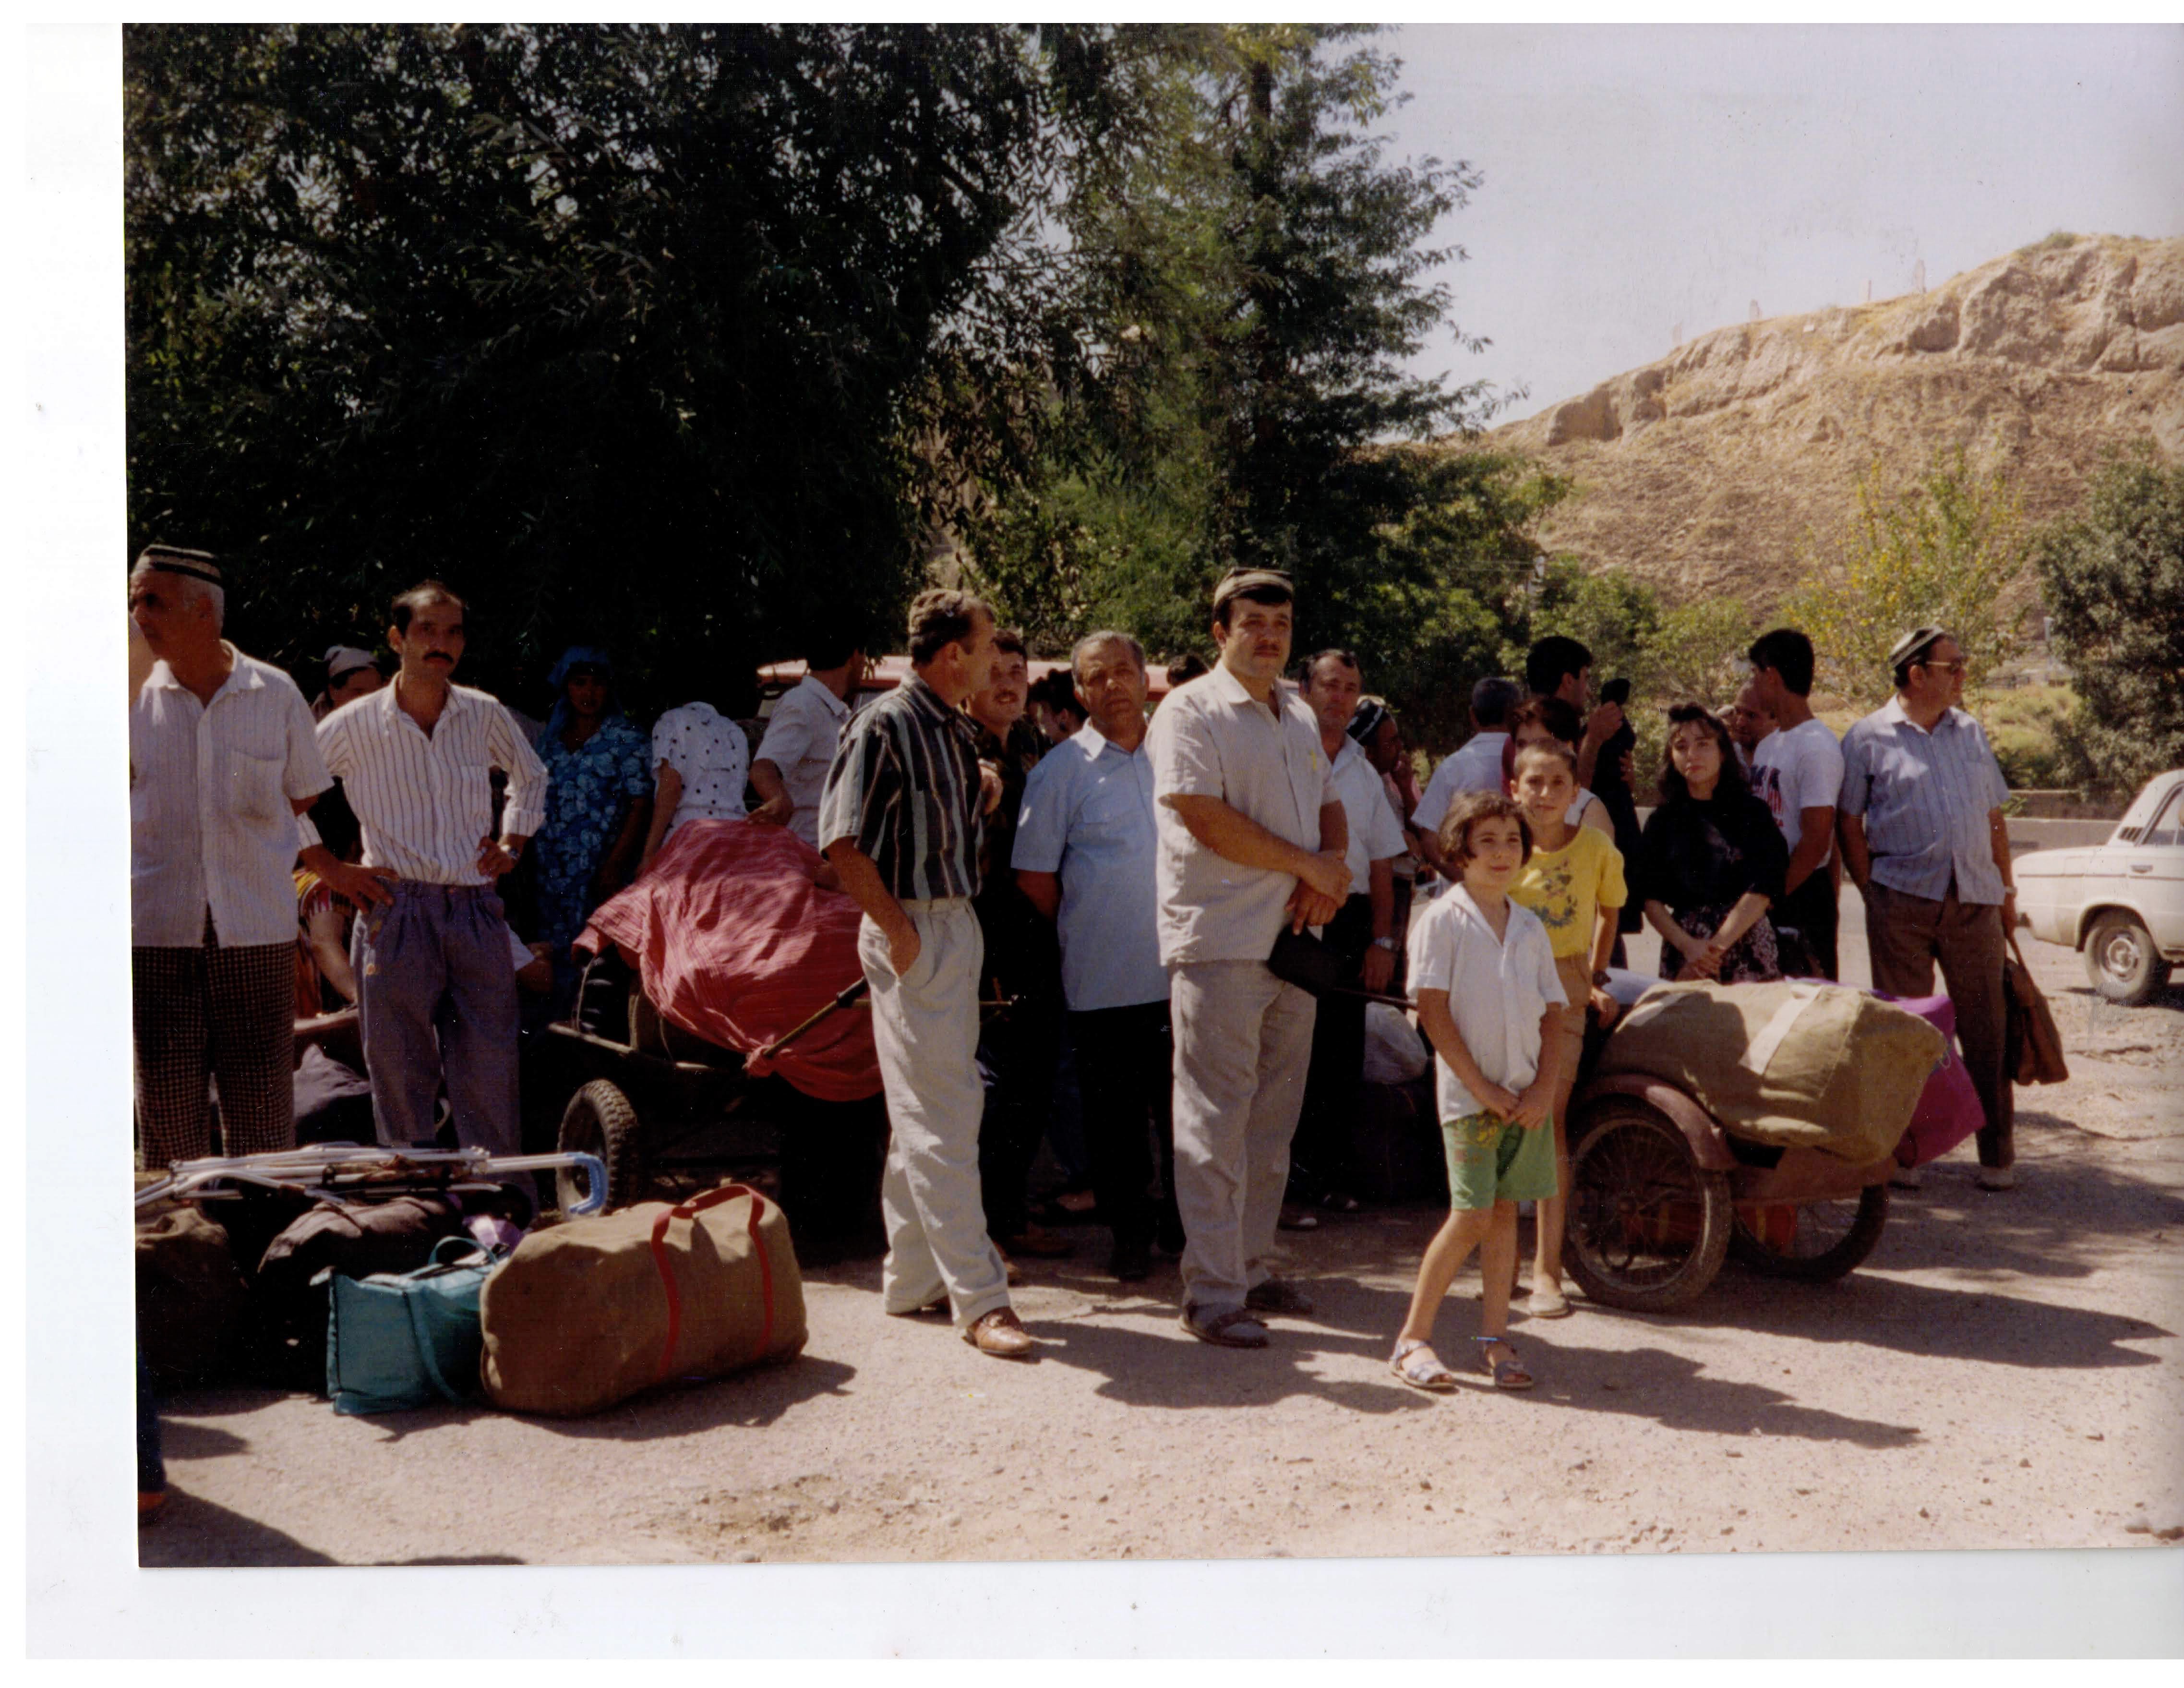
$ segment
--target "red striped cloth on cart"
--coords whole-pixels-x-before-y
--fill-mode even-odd
[[[597,909],[576,947],[596,953],[611,941],[635,961],[645,993],[663,1017],[700,1038],[750,1056],[796,1026],[861,976],[855,942],[861,911],[849,895],[821,889],[814,881],[823,858],[785,827],[707,818],[679,827],[643,877]],[[776,1070],[801,1092],[824,1101],[861,1100],[882,1089],[869,1011],[861,1000],[804,1032],[768,1066],[752,1061],[754,1077]]]

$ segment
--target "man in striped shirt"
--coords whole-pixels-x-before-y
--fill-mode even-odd
[[[360,824],[365,850],[361,868],[339,862],[303,821],[304,864],[365,911],[351,936],[361,1031],[380,1141],[398,1146],[431,1141],[437,1098],[444,1080],[459,1141],[501,1155],[518,1152],[517,995],[503,906],[494,888],[543,819],[544,767],[502,704],[488,694],[450,682],[465,645],[465,603],[445,586],[428,580],[395,599],[388,640],[401,663],[393,684],[337,710],[317,727],[318,745]],[[499,767],[510,782],[500,838],[492,836],[489,771]]]
[[[138,1124],[147,1164],[157,1168],[210,1154],[208,1076],[218,1078],[223,1146],[229,1156],[292,1148],[293,817],[330,786],[300,691],[283,671],[246,656],[220,636],[225,592],[216,561],[204,553],[153,545],[140,556],[130,576],[129,611],[155,660],[133,699],[130,723],[133,1049]]]
[[[1958,642],[1940,628],[1922,627],[1904,637],[1890,654],[1897,690],[1888,704],[1852,726],[1843,737],[1838,827],[1843,864],[1864,898],[1873,984],[1898,997],[1930,995],[1937,960],[1953,1005],[1964,1063],[1981,1099],[1987,1123],[1977,1134],[1980,1188],[2000,1191],[2014,1185],[2014,1097],[2006,1064],[2006,1009],[2003,976],[2006,936],[2017,918],[2004,805],[2008,789],[1981,727],[1959,707],[1966,665]]]
[[[915,1314],[945,1297],[966,1340],[994,1357],[1030,1358],[1033,1342],[1010,1306],[1005,1265],[985,1227],[978,1152],[983,1095],[974,1061],[979,1029],[977,987],[984,954],[981,929],[971,902],[979,889],[978,855],[984,805],[973,724],[959,706],[986,683],[993,658],[994,624],[989,606],[964,592],[932,589],[912,602],[908,631],[912,674],[900,688],[850,719],[827,777],[819,810],[818,842],[864,913],[858,940],[892,1129],[881,1198],[889,1248],[883,1268],[883,1310],[893,1315]]]

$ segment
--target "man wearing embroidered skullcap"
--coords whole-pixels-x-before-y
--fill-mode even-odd
[[[320,721],[346,703],[380,689],[387,682],[372,653],[353,646],[337,645],[330,648],[321,659],[326,666],[326,685],[311,704],[315,720]]]
[[[223,1151],[231,1156],[292,1148],[295,818],[331,785],[302,694],[286,672],[245,655],[223,637],[224,585],[220,565],[207,553],[154,544],[141,553],[129,576],[129,613],[155,660],[132,701],[131,720],[132,1021],[136,1115],[146,1165],[157,1168],[212,1152],[208,1078],[217,1078]]]
[[[1864,898],[1873,985],[1904,998],[1930,995],[1937,961],[1953,1007],[1964,1061],[1981,1099],[1986,1123],[1977,1134],[1981,1189],[2000,1191],[2014,1186],[2014,1098],[2005,1062],[2004,950],[2017,913],[2004,805],[2008,789],[1982,728],[1959,706],[1967,664],[1959,643],[1942,628],[1924,626],[1904,636],[1889,653],[1896,693],[1885,705],[1853,724],[1844,736],[1837,835],[1845,867]]]

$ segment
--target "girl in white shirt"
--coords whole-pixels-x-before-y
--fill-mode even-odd
[[[1498,1389],[1527,1389],[1534,1381],[1505,1339],[1510,1287],[1516,1262],[1518,1201],[1552,1198],[1558,1189],[1550,1114],[1562,1053],[1556,1031],[1565,1000],[1543,922],[1507,896],[1531,851],[1529,825],[1514,801],[1498,793],[1473,792],[1460,795],[1444,817],[1439,843],[1461,881],[1424,915],[1412,938],[1412,980],[1420,1024],[1437,1054],[1436,1094],[1448,1160],[1451,1213],[1428,1246],[1390,1367],[1405,1383],[1429,1390],[1450,1390],[1457,1379],[1435,1355],[1429,1342],[1440,1301],[1474,1246],[1479,1249],[1485,1274],[1479,1360]]]

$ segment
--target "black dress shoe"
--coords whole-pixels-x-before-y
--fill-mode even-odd
[[[1128,1239],[1118,1238],[1115,1243],[1109,1266],[1111,1273],[1120,1281],[1127,1283],[1143,1282],[1150,1276],[1151,1267],[1150,1243],[1140,1238]]]

